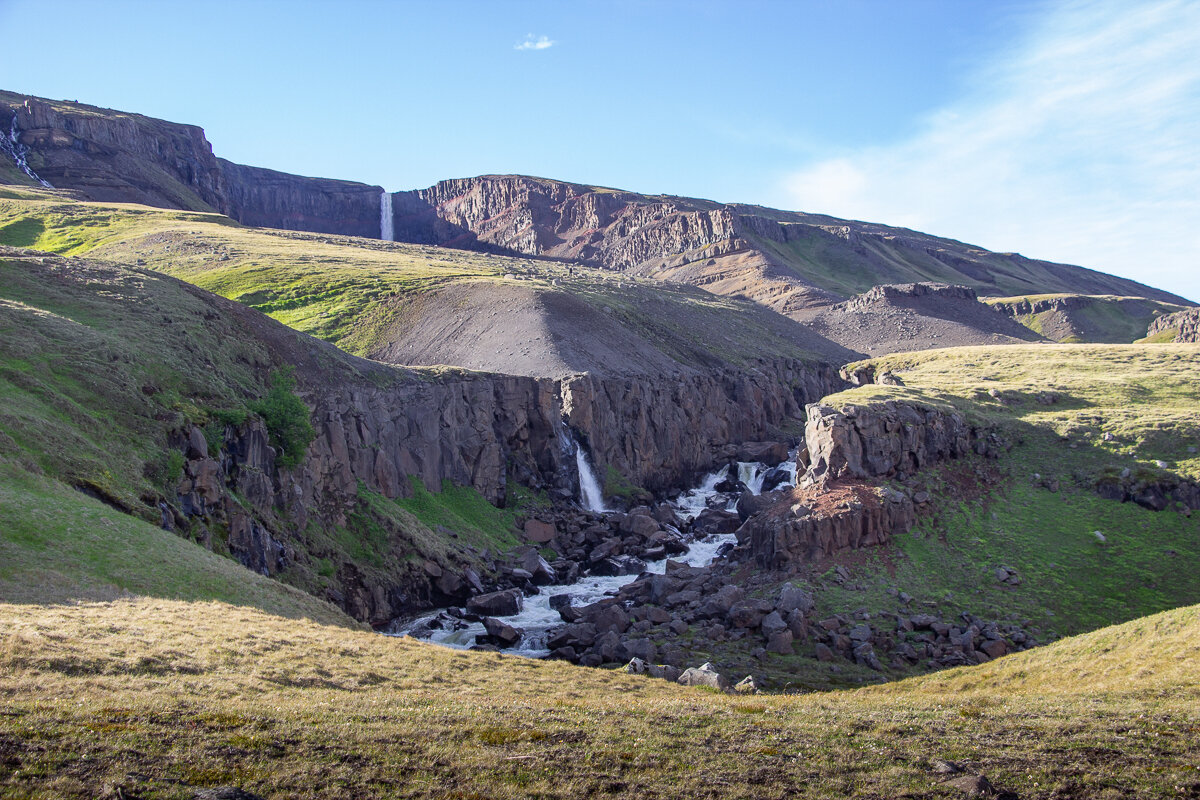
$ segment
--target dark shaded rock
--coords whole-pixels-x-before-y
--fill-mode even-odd
[[[468,612],[482,616],[511,616],[519,613],[523,605],[523,597],[519,589],[511,589],[477,596],[470,598],[467,603],[466,608]]]
[[[523,633],[520,629],[515,628],[495,618],[485,617],[482,622],[487,632],[487,641],[480,643],[488,643],[495,644],[503,648],[513,647],[521,640]]]

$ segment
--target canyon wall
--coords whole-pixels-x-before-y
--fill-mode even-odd
[[[571,427],[582,435],[599,469],[610,465],[630,481],[655,493],[684,485],[713,465],[716,449],[723,445],[779,437],[778,429],[799,422],[805,403],[845,387],[832,366],[782,360],[763,364],[756,370],[729,369],[673,378],[608,378],[587,374],[566,379],[562,386],[563,408]]]

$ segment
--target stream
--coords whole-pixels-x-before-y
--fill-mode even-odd
[[[579,608],[616,594],[623,586],[637,579],[638,575],[584,576],[572,584],[544,586],[538,594],[525,596],[522,611],[514,615],[495,618],[524,632],[520,642],[505,651],[534,658],[543,658],[549,655],[546,642],[550,630],[564,624],[558,610],[550,607],[551,596],[570,595],[570,604]],[[475,645],[477,636],[487,636],[482,622],[468,622],[439,610],[410,622],[391,635],[415,637],[456,649],[467,649]],[[717,492],[715,487],[730,476],[731,464],[708,474],[698,486],[679,496],[671,505],[680,518],[690,521],[708,507],[708,502]],[[723,534],[691,539],[687,552],[669,559],[697,567],[708,566],[716,559],[724,546],[736,543],[736,534]],[[762,491],[764,478],[771,468],[762,463],[738,462],[737,477],[756,496]],[[667,559],[647,563],[645,573],[665,573]],[[790,482],[781,485],[795,484],[796,466],[794,459],[779,466],[790,472]],[[736,511],[737,496],[733,495],[725,507],[726,511]],[[585,498],[589,506],[596,503],[595,496]]]

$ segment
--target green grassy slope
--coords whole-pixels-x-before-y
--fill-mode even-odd
[[[41,605],[136,596],[198,601],[214,600],[260,609],[274,615],[335,625],[356,625],[338,609],[299,590],[254,573],[173,534],[115,510],[59,482],[0,459],[0,596],[5,602]]]
[[[851,571],[867,587],[861,592],[830,586],[822,595],[830,613],[869,604],[904,611],[886,589],[906,591],[921,602],[998,618],[1028,620],[1047,633],[1072,634],[1200,600],[1200,517],[1168,509],[1160,512],[1099,497],[1094,485],[1127,469],[1134,480],[1200,479],[1200,346],[1057,346],[962,348],[883,357],[872,362],[901,376],[905,387],[864,386],[825,399],[836,406],[894,400],[957,408],[974,423],[999,429],[1015,446],[996,463],[974,457],[924,470],[910,484],[933,495],[937,511],[922,518],[915,529],[884,551],[863,554]],[[998,582],[993,573],[998,566],[1016,569],[1023,582],[1016,587]]]
[[[159,520],[158,500],[174,501],[182,463],[181,453],[168,449],[168,434],[197,424],[206,430],[209,443],[219,443],[225,431],[223,415],[246,416],[255,399],[264,395],[270,375],[284,365],[294,365],[305,382],[353,383],[374,388],[439,379],[439,370],[409,371],[355,359],[246,309],[149,270],[78,258],[62,258],[28,251],[0,250],[0,456],[16,469],[0,476],[0,487],[22,478],[19,469],[55,480],[63,487],[79,487],[156,526]],[[437,493],[422,491],[409,499],[391,500],[363,490],[342,523],[311,524],[303,531],[290,531],[296,555],[279,577],[322,598],[339,585],[338,571],[348,564],[349,573],[393,583],[425,561],[473,563],[480,557],[469,548],[495,553],[515,545],[513,512],[492,507],[473,489],[453,488]],[[209,534],[193,532],[219,553],[228,553],[222,527],[210,526]],[[47,497],[44,513],[53,517],[55,504]],[[457,539],[440,532],[438,525],[455,530]]]
[[[1196,729],[1200,705],[1194,674],[1200,663],[1200,614],[1194,606],[971,668],[853,692],[788,696],[730,697],[650,679],[495,654],[451,652],[430,645],[272,617],[256,611],[212,604],[143,601],[46,608],[0,606],[0,684],[7,706],[0,718],[0,788],[6,795],[34,798],[92,797],[104,790],[154,798],[188,798],[199,787],[234,785],[267,797],[323,798],[346,797],[564,798],[575,797],[963,797],[936,763],[947,759],[1024,798],[1186,796],[1200,786]]]
[[[293,328],[331,342],[355,355],[376,356],[388,343],[392,329],[418,308],[413,302],[453,283],[513,284],[532,291],[566,293],[619,322],[626,330],[681,363],[699,366],[718,360],[741,365],[763,358],[814,358],[813,346],[837,350],[795,324],[746,301],[715,296],[693,287],[635,280],[601,271],[549,262],[366,239],[243,228],[225,217],[128,205],[0,198],[0,244],[141,264],[255,308]]]

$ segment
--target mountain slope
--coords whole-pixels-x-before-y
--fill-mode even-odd
[[[652,196],[523,176],[485,176],[442,182],[426,190],[396,194],[395,205],[397,237],[461,247],[494,246],[513,252],[576,260],[613,270],[696,284],[718,293],[745,296],[788,314],[812,305],[825,305],[880,284],[934,282],[965,285],[984,295],[1058,291],[1135,295],[1171,302],[1187,302],[1175,296],[1128,280],[1082,268],[987,251],[962,243],[903,229],[818,215],[668,196]]]
[[[903,229],[812,214],[670,196],[654,196],[522,176],[485,176],[444,181],[426,189],[394,194],[393,219],[398,240],[578,261],[607,270],[700,286],[716,294],[741,296],[787,314],[812,306],[827,305],[880,284],[936,282],[969,286],[983,296],[1059,292],[1135,296],[1182,304],[1188,301],[1163,291],[1087,269],[987,251],[962,243]],[[86,199],[145,203],[162,207],[218,211],[244,223],[278,228],[379,237],[382,188],[358,183],[301,177],[217,160],[199,128],[80,104],[0,92],[0,126],[15,121],[30,165],[57,188],[77,190]]]

